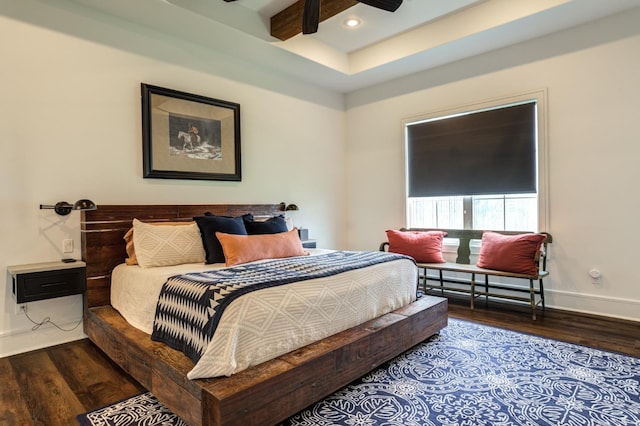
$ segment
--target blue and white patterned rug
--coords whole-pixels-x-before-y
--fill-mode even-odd
[[[409,426],[446,425],[474,426],[483,425],[599,425],[614,426],[629,425],[640,426],[640,359],[590,348],[462,321],[450,319],[449,326],[438,335],[410,350],[343,389],[287,420],[282,426],[306,425],[366,426],[385,425]],[[183,425],[180,419],[173,415],[148,393],[78,417],[82,425]]]

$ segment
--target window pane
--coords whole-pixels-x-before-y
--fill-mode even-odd
[[[438,228],[459,229],[464,228],[463,205],[463,197],[448,197],[439,199],[438,204]]]
[[[408,222],[406,226],[416,228],[438,228],[463,229],[463,201],[462,197],[421,197],[419,198],[408,198],[407,208],[408,212]]]
[[[471,197],[472,212],[467,212],[472,218],[473,229],[488,230],[530,231],[535,232],[537,228],[537,194],[517,195],[488,195]],[[407,198],[408,204],[407,226],[414,228],[437,228],[464,229],[464,220],[463,197],[420,197],[420,198]]]
[[[504,230],[505,223],[504,212],[504,198],[488,197],[473,197],[473,229],[500,230]]]
[[[537,197],[533,195],[509,198],[508,196],[505,200],[505,229],[509,230],[524,231],[530,231],[534,232],[538,230],[537,205]]]
[[[408,222],[407,226],[415,228],[424,228],[437,227],[437,208],[435,199],[427,198],[408,198],[407,209]]]

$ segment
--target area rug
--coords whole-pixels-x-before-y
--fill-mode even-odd
[[[406,426],[452,425],[469,426],[492,425],[607,425],[640,425],[640,359],[581,346],[458,320],[450,319],[449,324],[440,334],[420,344],[348,386],[287,420],[281,426],[310,425],[363,426],[389,425]],[[81,425],[184,425],[182,421],[173,415],[150,394],[146,393],[100,410],[78,416]]]
[[[147,392],[88,413],[78,415],[77,418],[81,426],[147,426],[188,426],[179,417],[175,415],[165,406],[160,402],[150,393]]]

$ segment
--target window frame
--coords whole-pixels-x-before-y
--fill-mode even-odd
[[[404,186],[405,201],[404,205],[405,221],[405,227],[408,223],[408,178],[408,137],[407,126],[420,121],[428,120],[505,106],[528,101],[535,101],[537,110],[537,124],[536,133],[537,145],[536,149],[537,171],[538,225],[538,231],[547,230],[549,222],[548,157],[547,102],[547,89],[545,88],[478,102],[471,103],[433,111],[408,117],[402,120],[403,138]]]

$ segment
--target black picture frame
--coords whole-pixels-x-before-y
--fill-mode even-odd
[[[150,178],[236,181],[241,180],[240,104],[141,83],[143,148],[143,178]]]

